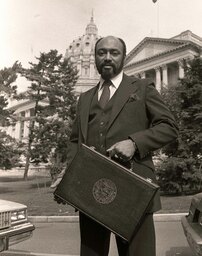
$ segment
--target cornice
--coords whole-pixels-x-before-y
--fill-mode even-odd
[[[12,106],[8,107],[8,109],[13,110],[14,110],[19,108],[30,104],[35,103],[35,101],[33,100],[26,100],[22,102],[17,103],[19,102],[16,102],[16,104]],[[48,102],[48,100],[47,100],[43,99],[45,100],[40,100],[40,103],[44,103],[47,104]]]

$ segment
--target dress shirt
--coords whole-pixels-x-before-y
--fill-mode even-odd
[[[123,71],[121,71],[117,76],[111,79],[112,85],[111,84],[109,88],[110,90],[110,98],[112,97],[118,88],[123,78]],[[101,77],[100,78],[98,93],[98,100],[100,99],[103,89],[103,84],[105,80]]]

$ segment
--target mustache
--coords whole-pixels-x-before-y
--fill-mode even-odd
[[[108,66],[112,66],[110,67],[116,68],[114,64],[110,62],[106,61],[104,62],[100,65],[101,67],[102,68],[107,65]]]

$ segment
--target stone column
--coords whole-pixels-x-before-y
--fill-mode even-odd
[[[178,59],[179,72],[179,76],[180,80],[182,78],[184,78],[184,70],[183,63],[184,65],[183,59],[179,60]]]
[[[79,72],[78,71],[78,76],[81,76],[82,72],[82,64],[81,66],[82,61],[80,58],[77,63],[77,68]]]
[[[168,85],[168,69],[166,64],[164,64],[163,66],[162,64],[163,78],[163,85],[166,86]]]
[[[160,93],[161,89],[161,76],[160,67],[156,67],[155,69],[156,75],[156,88]]]
[[[29,135],[29,129],[30,119],[29,121],[30,117],[30,109],[28,109],[27,111],[26,109],[25,116],[24,131],[24,138],[26,138],[27,139]]]
[[[94,69],[95,71],[94,64],[94,58],[92,54],[90,57],[90,75],[89,73],[90,78],[94,78],[95,76],[95,74]]]
[[[15,134],[14,135],[15,139],[19,140],[20,138],[20,121],[17,121],[15,127]],[[18,116],[19,118],[19,113]]]

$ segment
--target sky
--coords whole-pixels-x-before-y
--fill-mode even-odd
[[[126,42],[127,48],[127,52],[129,52],[146,37],[155,37],[170,38],[186,30],[190,30],[195,34],[202,37],[202,0],[159,0],[155,3],[151,0],[60,0],[0,0],[0,69],[12,66],[14,62],[18,60],[24,67],[29,68],[29,62],[36,62],[35,57],[39,57],[40,52],[48,52],[52,49],[57,49],[60,54],[65,54],[65,51],[72,41],[85,33],[85,29],[90,20],[93,11],[94,21],[98,28],[98,35],[103,36],[112,35],[120,37]]]

